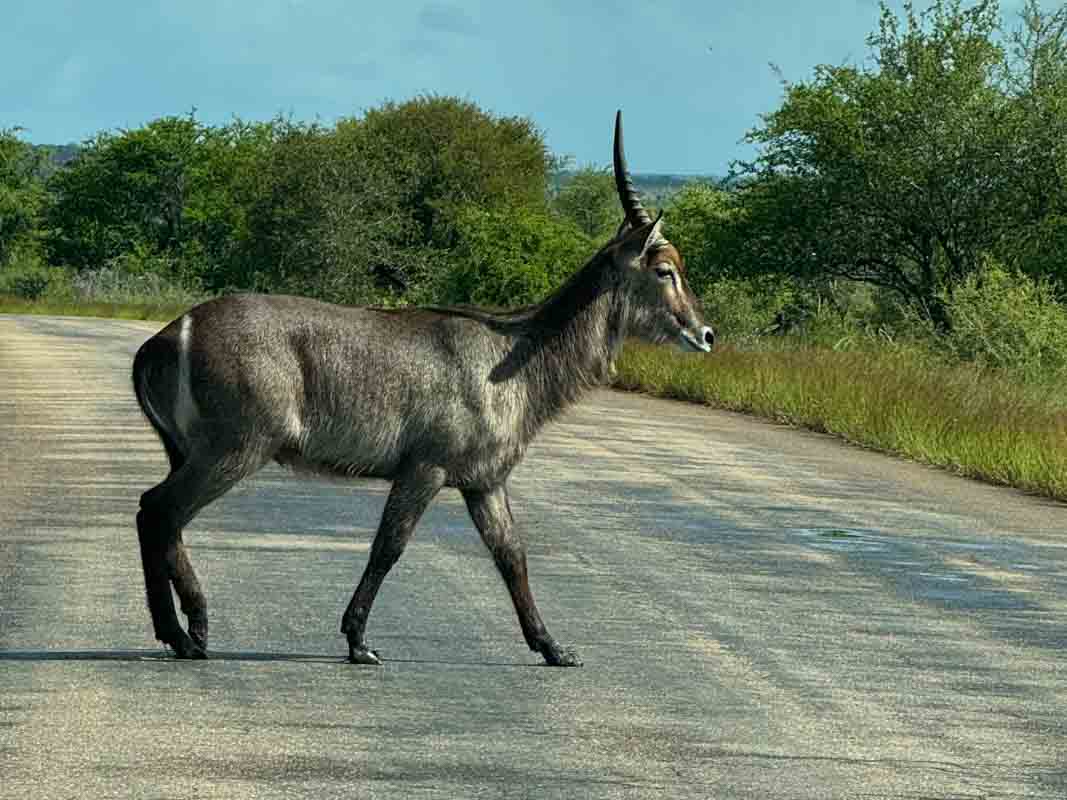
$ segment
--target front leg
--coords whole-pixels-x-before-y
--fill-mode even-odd
[[[427,465],[416,465],[408,469],[395,480],[387,500],[366,568],[342,619],[341,632],[346,635],[349,647],[349,661],[356,664],[377,665],[381,663],[378,653],[366,646],[365,635],[367,620],[377,593],[386,575],[397,561],[408,543],[419,519],[444,482],[444,470]]]
[[[541,653],[548,665],[555,666],[581,666],[582,662],[575,653],[562,647],[548,632],[537,609],[528,581],[525,545],[516,533],[505,485],[489,491],[463,490],[463,495],[472,518],[492,556],[509,590],[526,641],[531,650]]]

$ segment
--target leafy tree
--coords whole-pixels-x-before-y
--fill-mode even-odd
[[[77,159],[50,179],[58,199],[51,213],[50,251],[55,261],[86,269],[110,265],[124,271],[169,269],[170,277],[214,291],[237,289],[298,292],[344,302],[382,303],[434,301],[443,286],[459,236],[458,219],[470,204],[487,209],[503,207],[547,216],[546,177],[552,164],[540,133],[528,119],[493,116],[464,99],[431,96],[386,105],[329,127],[277,119],[265,124],[236,121],[224,127],[203,126],[193,116],[160,118],[139,129],[101,134],[87,144]]]
[[[466,206],[545,210],[548,171],[552,164],[540,133],[527,118],[495,117],[469,101],[451,97],[425,96],[402,103],[388,103],[359,117],[343,120],[326,136],[314,192],[320,213],[313,233],[317,267],[306,272],[300,290],[347,302],[431,302],[438,299],[459,239],[458,220]]]
[[[586,167],[570,175],[553,201],[553,207],[565,218],[572,222],[588,236],[595,240],[605,240],[615,233],[623,217],[620,207],[613,174],[609,171],[592,167]]]
[[[363,162],[388,175],[404,189],[396,209],[417,223],[419,240],[424,244],[447,247],[454,243],[454,218],[460,209],[470,204],[489,206],[501,204],[542,207],[545,200],[548,174],[552,164],[541,134],[529,119],[522,117],[498,117],[461,98],[427,95],[401,103],[390,102],[366,112],[362,118],[342,121],[337,130],[343,136],[348,128],[356,128],[360,142],[358,149]]]
[[[486,208],[468,204],[456,217],[458,241],[452,264],[442,295],[446,302],[475,304],[501,307],[526,305],[542,300],[595,253],[598,244],[572,223],[544,211],[521,206]]]
[[[308,275],[321,271],[323,260],[321,243],[324,208],[323,176],[330,169],[329,131],[317,124],[306,125],[279,118],[269,123],[250,125],[234,123],[228,130],[218,131],[206,142],[208,149],[203,166],[221,177],[217,184],[210,184],[189,208],[189,216],[197,221],[210,254],[209,273],[202,282],[209,290],[301,291]]]
[[[953,323],[951,332],[939,340],[943,350],[958,359],[996,368],[1016,371],[1035,381],[1047,381],[1050,376],[1064,377],[1067,373],[1067,308],[1056,301],[1052,285],[1045,279],[1034,280],[1023,274],[1006,269],[992,259],[986,259],[979,271],[967,277],[946,300]]]
[[[250,244],[257,223],[255,206],[265,191],[264,168],[281,140],[300,126],[280,117],[267,122],[248,122],[236,119],[224,126],[203,128],[187,171],[189,187],[182,212],[183,239],[180,245],[180,257],[185,275],[212,292],[229,288],[250,288],[255,284],[250,278],[264,253],[256,251]]]
[[[40,220],[48,198],[42,182],[39,177],[42,167],[42,155],[18,137],[18,129],[0,129],[0,266],[6,264],[19,249],[36,249],[39,232]]]
[[[758,159],[742,169],[752,180],[743,191],[744,214],[736,240],[744,246],[739,255],[749,272],[778,271],[803,277],[831,276],[871,282],[924,307],[940,327],[950,326],[942,291],[978,270],[982,254],[1001,242],[1019,221],[1018,175],[1021,122],[1017,107],[1002,86],[1006,55],[994,37],[999,23],[996,2],[984,0],[964,9],[958,0],[939,0],[920,14],[907,2],[902,20],[883,5],[880,29],[867,40],[874,54],[874,67],[819,66],[812,81],[786,85],[786,100],[747,139],[763,147]]]
[[[1046,276],[1059,281],[1061,293],[1067,290],[1067,208],[1067,5],[1053,12],[1042,12],[1036,0],[1028,0],[1021,13],[1021,26],[1009,36],[1010,58],[1005,77],[1020,116],[1020,146],[1017,152],[1017,202],[1021,221],[1016,235],[1006,240],[996,253],[1005,263],[1039,277]]]
[[[52,258],[85,269],[114,264],[128,271],[141,268],[156,272],[165,263],[173,276],[213,291],[244,289],[321,293],[336,299],[363,298],[358,292],[329,290],[338,277],[329,268],[364,251],[345,250],[338,242],[352,239],[346,231],[370,220],[385,206],[396,209],[395,197],[370,178],[375,171],[348,145],[346,133],[278,118],[262,124],[236,120],[223,127],[204,126],[191,116],[158,119],[139,129],[96,136],[74,162],[51,179],[59,199],[53,211]]]
[[[49,244],[53,261],[81,268],[100,266],[138,243],[160,252],[177,252],[187,239],[184,213],[192,187],[191,177],[207,130],[191,116],[185,117],[164,117],[136,130],[99,134],[90,140],[72,163],[52,176],[50,183],[57,199],[50,213],[52,233]]]
[[[671,197],[665,210],[666,235],[677,248],[685,261],[690,284],[697,295],[702,295],[706,287],[719,278],[732,276],[736,271],[734,260],[735,244],[733,240],[741,210],[732,195],[706,183],[693,182],[687,185]]]
[[[309,294],[339,302],[386,303],[415,298],[423,286],[434,252],[422,240],[417,223],[404,205],[406,186],[393,170],[365,154],[367,142],[358,124],[343,124],[332,130],[318,125],[284,124],[276,126],[274,139],[241,191],[246,219],[227,277],[227,286]]]
[[[270,254],[251,244],[255,207],[267,190],[263,169],[278,141],[299,127],[280,119],[265,123],[249,123],[239,120],[222,127],[205,126],[191,116],[156,119],[140,129],[100,134],[89,141],[73,161],[56,172],[49,181],[57,199],[51,210],[50,252],[54,262],[92,270],[114,262],[126,271],[158,271],[164,263],[172,277],[216,291],[228,287],[251,288],[252,261],[258,257],[270,259]],[[295,192],[290,201],[299,202],[301,196]]]
[[[363,117],[341,120],[334,129],[293,126],[279,138],[262,164],[249,215],[248,255],[240,260],[249,268],[236,284],[306,293],[338,301],[367,303],[430,302],[437,300],[458,239],[457,222],[462,209],[471,203],[488,209],[498,205],[545,210],[546,175],[550,164],[541,135],[527,119],[494,117],[464,99],[431,96],[369,110]]]

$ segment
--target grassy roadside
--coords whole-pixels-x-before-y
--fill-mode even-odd
[[[629,345],[620,361],[616,385],[620,388],[691,401],[752,414],[833,434],[858,444],[949,469],[957,473],[1067,501],[1067,394],[1062,387],[1023,387],[1003,377],[980,373],[973,369],[933,364],[912,354],[885,351],[841,352],[821,348],[743,352],[726,349],[705,358],[639,345]]]
[[[167,303],[148,302],[142,303],[94,302],[80,302],[47,299],[29,300],[9,295],[0,294],[0,314],[34,314],[64,316],[80,316],[140,320],[168,321],[177,317],[189,308],[187,304],[178,305]]]
[[[823,348],[793,349],[742,352],[725,348],[708,357],[681,354],[669,349],[630,343],[618,365],[617,387],[739,411],[840,436],[848,441],[952,470],[963,475],[1019,488],[1067,502],[1067,393],[1062,386],[1032,387],[963,367],[947,367],[905,352],[873,351],[838,352]],[[69,315],[167,321],[180,315],[187,307],[156,303],[82,303],[26,300],[0,295],[0,313]]]

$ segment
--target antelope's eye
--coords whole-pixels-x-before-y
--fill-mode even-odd
[[[656,276],[663,280],[671,279],[672,273],[671,268],[661,264],[654,267]]]

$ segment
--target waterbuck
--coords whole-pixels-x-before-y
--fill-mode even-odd
[[[142,494],[137,523],[147,594],[155,635],[181,658],[206,658],[208,625],[205,599],[182,539],[182,530],[203,507],[272,460],[299,470],[393,481],[364,573],[341,620],[351,663],[380,664],[378,654],[364,641],[368,615],[383,579],[402,553],[422,513],[443,486],[458,489],[509,590],[526,643],[552,666],[581,666],[579,657],[552,638],[542,621],[528,583],[525,547],[514,527],[506,480],[541,427],[609,377],[626,336],[635,335],[654,342],[673,341],[690,350],[709,352],[714,338],[686,281],[682,259],[643,207],[625,166],[620,114],[615,123],[614,162],[616,183],[625,218],[617,234],[557,291],[538,305],[504,314],[469,308],[416,308],[397,310],[337,306],[295,296],[231,295],[200,304],[168,325],[139,349],[133,364],[133,383],[139,405],[161,440],[172,469],[164,481]],[[176,616],[171,584],[189,624],[187,634]]]

